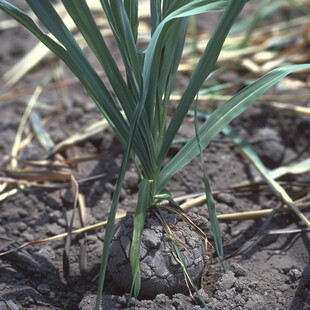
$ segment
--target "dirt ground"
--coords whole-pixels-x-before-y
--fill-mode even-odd
[[[309,232],[292,233],[264,234],[256,245],[244,253],[228,260],[226,274],[211,248],[202,274],[199,293],[210,309],[289,309],[293,310],[310,309],[310,247]],[[64,239],[27,247],[21,251],[11,253],[0,258],[0,309],[93,309],[104,238],[104,227],[73,236],[68,260],[70,271],[63,269]],[[65,182],[57,189],[28,188],[0,203],[0,246],[2,251],[24,243],[65,233],[71,218],[74,199],[70,185]],[[267,167],[273,168],[298,162],[309,157],[310,117],[287,111],[281,111],[262,105],[254,105],[234,121],[233,125],[261,157]],[[251,163],[228,138],[220,133],[204,152],[208,176],[215,195],[217,213],[221,214],[273,208],[279,204],[279,198],[267,187],[242,192],[237,190],[224,191],[240,183],[253,182],[260,176]],[[110,129],[106,129],[76,145],[61,150],[60,155],[65,158],[79,157],[88,155],[107,154],[104,158],[81,162],[71,167],[77,180],[94,176],[101,175],[99,179],[80,183],[79,190],[87,210],[85,226],[106,220],[122,157],[122,147]],[[95,105],[75,80],[67,86],[70,105],[65,106],[54,81],[50,82],[38,100],[49,106],[51,110],[36,108],[42,120],[46,120],[44,127],[56,145],[74,133],[81,132],[89,126],[102,118]],[[54,60],[46,60],[8,91],[1,81],[0,145],[1,177],[9,177],[6,169],[13,142],[25,108],[25,103],[39,82],[59,64]],[[26,31],[19,27],[0,31],[0,77],[34,46],[36,40]],[[240,221],[221,221],[220,225],[222,233],[225,255],[231,254],[255,235],[264,221],[264,218]],[[200,158],[196,159],[173,178],[167,187],[174,197],[204,191]],[[132,302],[130,307],[138,309],[202,309],[201,305],[182,293],[168,294],[164,291],[152,299],[141,299]],[[119,209],[126,212],[134,210],[138,187],[138,176],[130,166],[126,176]],[[102,309],[125,309],[128,301],[128,295],[113,288],[112,277],[108,273],[102,303]],[[276,214],[267,230],[295,229],[304,226],[293,213]],[[25,161],[45,159],[46,152],[33,137],[20,151],[19,156]],[[293,103],[310,108],[310,90],[306,86],[280,94],[290,96],[302,94],[309,97]],[[179,138],[187,138],[195,132],[192,118],[188,117],[181,130]],[[223,84],[228,78],[241,80],[244,72],[240,70],[217,76],[215,82]],[[202,204],[189,210],[204,217],[208,215],[206,204]],[[309,180],[309,174],[286,176],[283,181]],[[269,23],[286,18],[289,8],[281,10],[279,15],[270,17]],[[177,87],[181,88],[189,79],[188,73],[178,75]],[[81,268],[81,255],[85,247],[87,255],[86,269]],[[290,195],[300,195],[300,187],[288,186]],[[207,26],[207,20],[199,18],[198,26],[202,32]],[[77,210],[72,228],[81,227]],[[174,145],[169,154],[170,158],[180,149],[181,145]],[[72,80],[72,74],[64,70],[65,80]],[[212,236],[209,228],[205,233],[212,245]],[[8,18],[0,11],[0,22]],[[305,217],[310,218],[310,210],[304,209]],[[251,14],[253,9],[250,5],[244,14]],[[267,94],[277,94],[277,90],[273,87]],[[27,125],[28,134],[24,138],[31,133],[32,127]],[[306,81],[308,77],[300,75],[300,79]],[[206,109],[209,103],[203,102]],[[297,10],[293,14],[302,14]]]

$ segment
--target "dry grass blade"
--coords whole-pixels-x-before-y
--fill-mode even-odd
[[[2,31],[17,27],[18,25],[19,27],[19,23],[14,20],[2,20],[4,21],[0,21],[0,30]]]
[[[80,163],[94,160],[105,159],[114,157],[118,155],[118,153],[104,153],[100,154],[97,154],[80,156],[76,157],[69,158],[63,159],[65,158],[57,158],[53,160],[41,160],[31,161],[18,158],[19,163],[23,164],[30,167],[40,167],[52,169],[52,168],[56,169],[67,168],[69,164],[70,165],[75,165]]]
[[[206,238],[206,234],[189,218],[186,214],[187,213],[182,212],[177,209],[173,207],[162,205],[161,208],[167,210],[171,212],[176,212],[174,213],[180,214],[178,215],[184,218],[194,229],[194,230],[200,234],[203,240]]]
[[[68,280],[70,272],[69,257],[70,249],[71,245],[72,233],[74,220],[76,209],[79,199],[79,188],[78,184],[73,175],[71,175],[71,186],[74,199],[72,216],[68,226],[68,233],[66,237],[64,249],[63,254],[63,270],[65,279]]]
[[[83,236],[83,237],[80,241],[80,269],[82,273],[86,273],[87,271],[87,238],[86,240],[87,235],[84,231]],[[86,226],[86,217],[87,213],[84,196],[81,194],[79,194],[78,197],[79,214],[81,226],[84,227]]]
[[[30,181],[35,181],[39,182],[46,181],[51,181],[70,180],[71,178],[71,172],[59,171],[60,172],[54,171],[45,170],[37,171],[13,170],[5,170],[6,174],[17,179],[25,180]]]
[[[93,124],[87,128],[86,129],[83,133],[78,133],[73,135],[68,138],[57,144],[54,148],[48,155],[49,156],[50,156],[61,151],[66,148],[70,147],[76,144],[86,140],[90,137],[100,132],[105,129],[108,125],[107,121],[104,119]]]
[[[26,125],[26,123],[35,104],[37,100],[43,89],[43,88],[40,84],[35,90],[26,108],[20,123],[18,129],[13,145],[11,153],[12,158],[11,165],[13,169],[15,169],[19,166],[15,158],[17,157],[23,132]]]
[[[39,115],[36,111],[32,110],[30,116],[30,122],[31,120],[33,130],[36,138],[40,144],[46,151],[50,151],[54,147],[54,143],[49,134],[44,128]]]
[[[286,234],[302,233],[309,232],[310,230],[310,228],[306,227],[302,227],[304,228],[290,229],[278,229],[266,230],[265,229],[264,234],[269,235]]]
[[[15,65],[8,71],[3,75],[3,79],[5,82],[6,80],[5,87],[9,88],[16,84],[19,80],[20,80],[30,71],[35,67],[44,59],[48,56],[50,55],[50,51],[41,43],[37,43],[37,45],[25,56]]]
[[[30,71],[40,63],[44,59],[48,56],[53,55],[48,48],[40,42],[24,57],[14,66],[7,72],[3,76],[4,81],[6,81],[5,85],[7,88],[11,87],[15,84]],[[71,30],[75,29],[75,25],[69,15],[67,14],[62,5],[58,4],[56,8],[60,15],[66,14],[64,17],[64,21],[67,26]]]
[[[19,185],[18,188],[14,188],[10,190],[5,192],[5,193],[0,194],[0,203],[9,198],[17,194],[23,190],[27,188],[27,186],[25,185]]]
[[[279,110],[283,110],[290,111],[300,114],[306,115],[310,115],[310,109],[309,107],[305,107],[292,104],[277,102],[269,102],[268,105]]]

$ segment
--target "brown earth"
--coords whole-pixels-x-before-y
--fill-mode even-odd
[[[201,282],[200,293],[210,309],[310,309],[310,280],[309,263],[310,247],[309,232],[300,233],[264,234],[256,245],[246,252],[227,261],[228,272],[224,273],[212,250],[208,253],[211,259],[205,267]],[[84,240],[82,235],[73,235],[69,258],[70,274],[66,278],[63,269],[64,240],[26,247],[23,251],[13,252],[0,258],[0,309],[88,309],[92,310],[97,286],[96,277],[99,271],[104,232],[103,228],[89,231],[86,236],[87,268],[81,272],[80,255]],[[73,197],[70,187],[64,184],[59,190],[29,188],[2,202],[0,206],[0,246],[5,250],[4,244],[12,246],[55,235],[65,232],[72,215]],[[263,105],[254,105],[232,123],[261,157],[267,166],[274,168],[287,163],[295,163],[309,156],[310,118],[289,112],[279,111]],[[242,192],[235,190],[226,193],[223,189],[230,189],[237,184],[253,181],[259,175],[251,163],[227,137],[219,134],[204,153],[208,176],[215,195],[217,214],[274,208],[279,204],[279,199],[268,187]],[[94,224],[107,218],[123,150],[111,130],[107,129],[75,146],[62,151],[61,155],[66,158],[94,154],[113,154],[104,158],[80,163],[73,170],[78,179],[103,174],[100,179],[79,184],[80,193],[84,198],[87,212],[86,225]],[[38,100],[47,104],[55,110],[36,109],[42,119],[51,117],[44,127],[54,142],[58,143],[73,133],[80,132],[101,118],[95,105],[77,83],[68,86],[69,106],[64,105],[55,85],[52,81]],[[0,149],[1,175],[6,176],[5,169],[18,126],[31,92],[24,95],[17,95],[20,90],[32,90],[57,65],[57,61],[46,61],[28,75],[11,90],[2,89],[3,97],[11,93],[11,98],[1,97],[0,132]],[[1,45],[0,54],[0,76],[25,55],[37,40],[20,27],[0,32]],[[220,223],[225,254],[229,255],[254,236],[265,219],[241,221],[228,221]],[[174,197],[204,191],[200,159],[196,159],[172,179],[167,187]],[[168,297],[164,291],[153,300],[136,300],[136,309],[198,309],[202,308],[183,293]],[[132,167],[128,168],[120,204],[120,211],[134,211],[138,187],[138,178]],[[103,309],[126,309],[128,295],[112,290],[111,278],[109,274],[104,289]],[[269,225],[268,230],[290,229],[304,226],[293,213],[277,214]],[[38,160],[44,158],[46,153],[34,137],[19,153],[22,160]],[[181,130],[179,138],[187,138],[194,133],[193,119],[189,116]],[[209,214],[204,204],[190,211],[205,217]],[[310,96],[310,89],[305,88],[283,93],[288,95],[303,94]],[[177,88],[187,84],[188,74],[178,76]],[[242,71],[231,72],[230,79],[242,79]],[[309,174],[282,179],[289,181],[309,178]],[[300,188],[289,186],[289,194],[300,194]],[[310,99],[295,103],[310,108]],[[76,213],[73,228],[80,227],[79,217]],[[180,144],[171,148],[170,157],[180,149]],[[199,19],[199,26],[203,31],[207,20]],[[222,83],[227,75],[217,78],[216,82]],[[65,81],[73,77],[65,70]],[[212,238],[210,231],[205,231],[211,244]],[[284,19],[288,12],[284,11],[279,15]],[[309,219],[309,210],[303,212]],[[7,18],[1,13],[0,21]],[[268,93],[276,94],[275,88]],[[245,12],[250,15],[251,7]],[[207,101],[203,107],[208,108]],[[31,132],[31,126],[26,129]]]

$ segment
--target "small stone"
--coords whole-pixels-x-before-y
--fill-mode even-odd
[[[63,227],[67,227],[67,223],[65,219],[64,218],[60,218],[57,220],[57,224]]]
[[[17,229],[21,232],[25,231],[28,227],[26,223],[22,222],[19,222],[17,225]]]
[[[89,244],[93,244],[97,243],[98,239],[99,238],[95,235],[88,235],[87,238],[87,243]]]
[[[280,286],[280,290],[283,292],[289,289],[289,285],[287,284],[283,284]]]
[[[4,227],[2,225],[4,224],[0,223],[0,235],[5,235],[6,231]]]
[[[252,295],[251,295],[245,306],[245,309],[254,310],[264,310],[266,306],[265,301],[263,297],[263,296],[256,294]]]
[[[55,253],[52,247],[48,245],[42,245],[40,248],[39,252],[37,253],[41,256],[48,257],[49,260],[53,260],[55,257]]]
[[[301,277],[302,273],[299,269],[293,268],[295,269],[291,269],[288,274],[290,277],[292,281],[296,281],[297,280]]]
[[[25,278],[25,277],[21,272],[17,272],[14,276],[16,279],[20,280]]]
[[[133,192],[138,189],[139,179],[139,178],[138,174],[134,171],[128,171],[126,174],[124,182],[124,187],[130,189],[132,193]]]
[[[49,213],[49,220],[52,222],[57,222],[57,221],[62,215],[62,213],[61,212],[56,210],[57,211],[53,211]]]
[[[231,270],[234,274],[236,277],[245,276],[246,276],[247,273],[245,269],[242,268],[239,264],[235,263],[233,265],[232,263]]]
[[[285,147],[284,142],[282,138],[278,132],[272,129],[267,127],[268,128],[261,128],[256,131],[256,136],[258,141],[253,143],[253,147],[265,165],[269,168],[275,168],[281,164],[284,157]]]
[[[92,112],[97,111],[97,108],[95,103],[91,101],[88,101],[84,103],[84,110],[87,114],[88,113]]]
[[[22,209],[18,210],[18,215],[23,218],[27,217],[28,215],[28,211],[25,209]]]
[[[82,109],[82,108],[79,107],[75,107],[71,109],[66,113],[66,121],[69,122],[77,121],[81,118],[82,118],[84,113]]]
[[[32,234],[28,233],[24,233],[22,234],[24,239],[28,242],[33,241],[33,239],[34,239]]]
[[[236,281],[236,279],[232,271],[227,271],[222,277],[220,280],[219,285],[219,289],[220,291],[224,291],[228,290],[233,287]]]
[[[60,208],[62,204],[61,200],[59,196],[54,195],[52,196],[48,196],[46,199],[46,204],[47,204],[54,209]]]
[[[49,285],[44,283],[42,283],[38,285],[37,288],[37,289],[41,294],[48,295],[50,292],[51,291]]]
[[[234,196],[228,193],[221,193],[219,194],[218,194],[216,198],[218,200],[216,201],[222,202],[230,206],[234,206],[235,205],[235,201],[236,201]]]
[[[65,203],[72,204],[74,203],[74,198],[71,190],[69,189],[67,190],[66,190],[64,194],[63,193],[62,198]]]
[[[58,224],[54,223],[53,224],[49,224],[47,227],[46,235],[51,236],[53,236],[61,233],[62,231],[62,230]]]

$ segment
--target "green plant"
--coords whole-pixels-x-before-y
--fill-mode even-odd
[[[128,161],[132,160],[141,178],[138,202],[135,215],[133,237],[130,256],[133,278],[132,292],[136,297],[140,291],[139,262],[139,242],[144,223],[145,214],[148,207],[157,205],[159,200],[167,199],[173,202],[172,196],[164,189],[170,178],[205,149],[216,134],[226,127],[232,120],[250,106],[266,90],[288,74],[294,71],[310,67],[310,65],[296,65],[273,70],[247,87],[216,109],[200,128],[196,128],[196,133],[165,166],[164,163],[170,147],[179,129],[202,85],[212,73],[224,42],[236,18],[248,0],[182,0],[178,1],[166,0],[151,0],[152,36],[146,50],[138,50],[136,46],[138,33],[138,0],[104,0],[100,1],[117,43],[126,69],[126,80],[122,75],[109,50],[94,20],[85,0],[76,1],[62,0],[63,4],[104,70],[113,89],[116,101],[112,96],[59,16],[49,0],[26,0],[38,18],[55,39],[42,32],[32,19],[7,1],[0,0],[0,8],[27,28],[66,64],[79,79],[106,119],[125,148],[124,155],[110,211],[106,230],[98,292],[97,307],[98,308],[103,287],[110,243],[119,199]],[[185,40],[188,22],[191,16],[218,10],[225,10],[201,57],[168,125],[166,121],[170,94],[180,61]],[[204,180],[206,189],[207,201],[218,256],[223,257],[221,237],[210,186],[205,173]],[[173,244],[178,253],[177,244]]]

